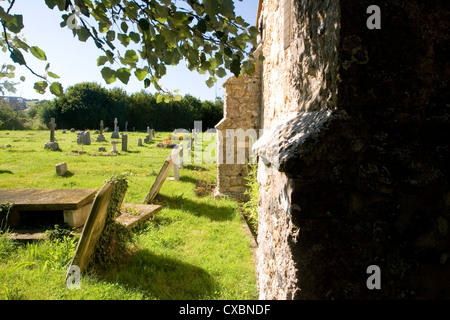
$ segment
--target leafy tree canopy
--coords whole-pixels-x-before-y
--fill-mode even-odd
[[[132,76],[143,82],[145,88],[152,85],[159,91],[163,91],[158,81],[166,74],[166,65],[178,65],[183,59],[190,70],[209,75],[206,84],[211,88],[219,77],[225,77],[228,69],[236,76],[254,71],[254,64],[243,60],[251,56],[251,45],[256,46],[257,28],[246,23],[242,17],[236,15],[233,0],[107,0],[45,0],[45,4],[51,9],[61,11],[62,17],[61,27],[71,29],[74,36],[84,43],[90,38],[101,51],[96,63],[102,67],[101,73],[106,83],[110,84],[118,80],[126,85]],[[63,87],[56,80],[59,76],[51,72],[48,63],[44,75],[37,74],[27,66],[23,52],[30,52],[36,59],[47,60],[45,52],[37,46],[29,45],[20,33],[24,27],[23,15],[10,13],[16,0],[0,0],[0,20],[2,32],[0,46],[5,52],[9,51],[13,63],[26,66],[39,80],[33,85],[37,92],[44,93],[48,88],[55,96],[63,95]],[[0,91],[14,91],[14,64],[5,64],[0,69]]]

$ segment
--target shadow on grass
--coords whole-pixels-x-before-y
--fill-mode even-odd
[[[198,171],[200,168],[203,171],[208,171],[210,170],[206,168],[201,166],[189,164],[185,164],[183,169]]]
[[[206,217],[212,220],[217,221],[224,221],[231,220],[235,217],[235,213],[233,208],[224,206],[207,204],[199,201],[200,202],[193,201],[182,196],[169,196],[161,194],[157,195],[156,200],[161,203],[166,207],[170,209],[179,209],[187,211],[195,216],[199,216]]]
[[[0,174],[13,174],[13,172],[9,170],[0,170]]]
[[[147,249],[143,249],[136,252],[129,257],[126,263],[122,265],[120,271],[111,272],[107,275],[104,275],[105,280],[117,282],[129,288],[135,289],[142,293],[149,299],[168,300],[192,300],[207,299],[211,297],[218,288],[218,285],[212,276],[202,268],[165,256],[155,254]]]
[[[65,178],[69,178],[75,175],[74,174],[74,173],[70,171],[68,171],[63,175],[59,177]]]

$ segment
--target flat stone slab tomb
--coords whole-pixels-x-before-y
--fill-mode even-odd
[[[92,202],[98,189],[92,188],[90,189],[0,189],[0,203],[12,203],[14,204],[9,216],[8,224],[13,228],[21,226],[21,215],[27,212],[30,214],[37,215],[44,212],[57,211],[62,211],[64,220],[67,225],[71,227],[76,228],[84,224],[90,212],[92,206]]]

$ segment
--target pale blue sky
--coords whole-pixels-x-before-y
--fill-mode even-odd
[[[97,67],[97,57],[103,53],[96,47],[91,39],[84,43],[73,37],[71,30],[67,28],[61,28],[59,24],[62,20],[60,10],[51,10],[45,5],[44,0],[17,0],[11,13],[22,13],[25,27],[22,32],[30,46],[36,45],[46,52],[47,61],[40,61],[29,55],[25,55],[25,59],[35,72],[42,74],[47,63],[50,62],[51,66],[50,71],[62,77],[56,81],[61,82],[64,88],[77,83],[87,81],[96,82],[107,88],[122,87],[129,93],[138,92],[144,89],[143,82],[139,82],[133,75],[127,85],[122,84],[119,80],[110,85],[106,84],[100,74],[101,67]],[[205,83],[207,75],[201,75],[194,71],[188,71],[183,62],[179,67],[168,67],[167,75],[162,79],[162,84],[169,90],[179,89],[181,95],[190,94],[203,100],[214,100],[216,96],[223,96],[223,83],[227,77],[219,79],[214,87],[208,88]],[[12,95],[30,99],[54,99],[53,95],[49,92],[44,95],[36,93],[33,87],[34,82],[40,80],[22,67],[18,67],[16,71],[17,80],[22,75],[26,77],[26,81],[17,86],[17,93]],[[250,25],[255,25],[258,4],[258,0],[245,0],[241,2],[235,0],[236,13],[244,18]],[[7,54],[0,53],[0,63],[11,63]]]

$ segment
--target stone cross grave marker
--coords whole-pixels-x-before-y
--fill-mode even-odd
[[[49,123],[50,133],[50,142],[46,142],[44,146],[44,149],[49,149],[55,151],[59,150],[59,146],[57,142],[55,142],[55,129],[56,127],[55,118],[51,118],[51,122]]]
[[[104,125],[103,120],[101,120],[100,123],[100,133],[97,138],[97,142],[102,142],[106,141],[106,140],[103,135]]]
[[[114,123],[114,130],[111,136],[112,139],[119,139],[118,129],[117,122],[118,124],[117,118],[115,118]]]

